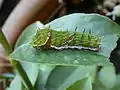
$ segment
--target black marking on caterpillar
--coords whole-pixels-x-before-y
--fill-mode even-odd
[[[34,47],[38,49],[54,49],[58,50],[67,49],[77,49],[81,50],[82,49],[95,51],[99,51],[101,43],[101,38],[98,37],[98,34],[94,36],[92,34],[91,36],[91,31],[90,29],[89,33],[85,33],[85,28],[83,32],[84,33],[76,32],[77,28],[76,28],[74,32],[64,31],[59,31],[53,30],[49,28],[44,28],[46,29],[42,29],[38,30],[36,34],[33,38],[32,42],[30,44]]]

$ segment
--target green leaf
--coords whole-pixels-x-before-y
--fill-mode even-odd
[[[85,78],[81,80],[79,80],[77,81],[68,88],[65,90],[92,90],[92,84],[91,79],[92,78],[88,77],[86,78]]]
[[[43,24],[38,21],[36,22],[35,23],[28,26],[22,33],[17,41],[16,46],[16,48],[23,44],[28,42],[32,35],[37,31],[38,27],[41,28],[39,27],[43,27]],[[23,68],[24,68],[29,78],[33,85],[35,85],[36,80],[38,76],[39,70],[39,65],[35,63],[36,64],[31,63],[27,63],[23,62],[25,63],[21,63]]]
[[[110,89],[113,90],[120,90],[120,74],[116,76],[116,83],[114,87],[115,88]]]
[[[108,88],[107,88],[102,85],[99,83],[100,84],[96,83],[98,84],[93,84],[92,87],[93,87],[92,90],[113,90]],[[117,89],[112,89],[115,90]]]
[[[28,26],[22,33],[17,41],[16,46],[16,48],[25,43],[29,42],[29,40],[33,34],[37,31],[38,27],[41,28],[39,27],[43,27],[43,24],[38,21],[36,22],[35,23]],[[35,63],[27,63],[23,62],[25,63],[21,63],[23,68],[24,68],[29,78],[33,85],[35,85],[37,77],[38,77],[39,71],[39,65]]]
[[[14,58],[19,61],[25,61],[29,62],[38,63],[52,65],[57,65],[72,66],[87,65],[112,65],[109,62],[108,58],[99,54],[97,54],[91,51],[75,50],[61,50],[63,51],[51,50],[43,51],[37,50],[31,46],[27,44],[23,44],[25,45],[22,45],[15,50],[11,55],[12,58],[14,59]]]
[[[31,88],[33,89],[33,87],[31,83],[26,74],[26,73],[23,68],[22,68],[20,63],[18,62],[20,61],[15,61],[13,58],[13,60],[9,58],[10,60],[10,61],[17,71],[21,77],[24,83],[24,86],[25,84],[28,89]],[[5,50],[7,55],[9,55],[12,51],[12,49],[7,40],[4,34],[0,28],[0,42],[4,48]]]
[[[22,63],[22,66],[26,72],[33,86],[35,85],[39,72],[39,65],[35,63],[34,64],[32,63],[24,63],[26,62]]]
[[[66,30],[75,31],[76,26],[77,27],[77,31],[82,33],[85,28],[85,32],[89,32],[91,29],[92,34],[94,35],[99,34],[100,37],[104,37],[102,39],[101,51],[100,49],[99,53],[105,56],[109,57],[111,52],[115,47],[116,45],[116,41],[118,40],[118,36],[120,36],[120,26],[116,24],[116,23],[104,16],[103,16],[96,14],[83,14],[77,13],[75,14],[67,15],[57,19],[51,22],[46,25],[47,27],[50,26],[50,28],[57,30]]]
[[[92,66],[94,65],[90,66],[86,66],[87,71],[88,69],[89,75],[91,78],[92,83],[95,83],[96,74],[97,70],[97,66]]]
[[[104,67],[103,67],[99,73],[99,80],[104,87],[109,88],[113,88],[115,86],[116,82],[116,76],[115,71],[113,66],[107,66],[109,67],[106,66]]]
[[[25,90],[25,89],[22,83],[21,77],[18,75],[16,75],[16,76],[12,82],[11,81],[10,87],[9,87],[5,90]]]
[[[40,68],[39,72],[40,72],[38,76],[37,81],[35,86],[36,90],[44,90],[46,84],[49,76],[52,72],[56,66],[53,66],[52,64],[52,66],[40,64],[40,66],[39,70]]]
[[[35,23],[27,27],[23,32],[17,41],[16,46],[16,48],[24,43],[28,42],[29,38],[31,38],[31,37],[36,31],[38,27],[43,27],[43,25],[39,22],[35,22]],[[26,62],[22,63],[21,62],[22,66],[26,72],[32,84],[35,85],[37,77],[38,77],[39,69],[39,68],[38,64],[28,63],[24,63]],[[17,90],[18,88],[16,87],[19,86],[17,87],[21,86],[22,87],[18,89],[20,90],[23,90],[24,87],[21,82],[23,80],[17,75],[14,80],[13,80],[9,89],[12,90]],[[13,84],[15,85],[17,83],[17,86],[12,86],[14,85]]]
[[[34,49],[33,47],[27,44],[25,44],[16,49],[11,55],[11,57],[20,61],[25,61],[29,62],[46,64],[59,65],[65,65],[69,66],[70,65],[74,66],[85,65],[110,65],[108,58],[109,58],[111,51],[115,48],[116,44],[117,39],[118,41],[118,37],[120,34],[120,28],[118,25],[107,18],[106,17],[95,14],[73,14],[65,16],[64,16],[51,22],[45,26],[49,26],[50,24],[50,27],[56,30],[69,30],[74,31],[77,26],[77,32],[83,32],[83,30],[84,28],[86,32],[89,32],[90,29],[93,35],[96,35],[98,32],[100,37],[104,36],[102,39],[102,43],[101,48],[99,52],[95,52],[87,50],[62,50],[64,51],[50,50],[42,51]],[[28,58],[29,56],[29,60]]]
[[[43,24],[38,21],[28,26],[22,33],[18,39],[16,43],[16,47],[18,47],[23,44],[28,42],[30,39],[35,33],[38,29],[38,27],[41,28],[44,26]]]
[[[23,44],[28,42],[32,35],[37,31],[38,27],[43,27],[43,24],[37,21],[36,23],[35,21],[35,23],[28,26],[22,33],[17,41],[16,46],[16,48]],[[26,62],[22,63],[21,62],[22,66],[26,72],[32,84],[35,85],[36,80],[38,76],[39,70],[39,65],[35,63],[34,64],[32,63],[24,63]]]
[[[10,73],[6,73],[1,75],[0,74],[0,79],[12,79],[16,76],[14,74]]]
[[[116,81],[114,86],[114,88],[112,84],[112,88],[110,88],[111,86],[110,87],[111,83],[112,82],[108,82],[109,86],[108,88],[104,86],[106,85],[104,84],[99,83],[93,84],[93,90],[120,90],[120,75],[116,75]],[[111,79],[112,77],[109,78],[109,75],[108,78]],[[106,82],[105,79],[104,81]],[[110,74],[110,76],[111,76],[111,75]]]
[[[48,80],[47,84],[46,85],[46,90],[66,90],[66,88],[67,88],[74,83],[79,80],[81,80],[88,77],[88,75],[91,79],[90,71],[91,73],[92,67],[92,66],[87,67],[85,66],[74,67],[70,67],[64,66],[65,67],[61,66],[57,66],[52,72],[49,77]],[[89,82],[92,83],[92,81]],[[90,69],[91,67],[91,71]]]

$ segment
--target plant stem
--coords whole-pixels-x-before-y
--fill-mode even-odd
[[[26,73],[19,62],[14,60],[10,60],[13,62],[12,63],[17,70],[19,74],[22,78],[23,82],[27,88],[29,90],[34,90],[34,88],[29,79]]]
[[[7,40],[1,29],[0,30],[0,42],[3,46],[6,51],[6,54],[9,55],[12,51],[12,49]]]
[[[15,60],[10,59],[10,61],[17,70],[23,81],[23,82],[27,88],[29,90],[34,90],[34,88],[28,77],[26,73],[19,62]],[[12,49],[7,40],[1,29],[0,30],[0,42],[3,46],[6,51],[6,54],[9,55],[12,51]]]

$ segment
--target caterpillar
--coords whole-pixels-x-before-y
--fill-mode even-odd
[[[91,35],[91,32],[87,33],[85,33],[85,29],[82,33],[75,31],[78,29],[76,28],[74,32],[71,32],[67,30],[65,31],[59,31],[53,30],[49,28],[43,28],[45,29],[41,29],[37,30],[37,33],[33,36],[32,41],[30,44],[31,45],[35,48],[40,49],[54,49],[58,50],[67,49],[79,49],[79,50],[83,49],[95,51],[99,51],[101,43],[101,39],[102,38],[98,37],[98,34],[94,35],[95,36]]]

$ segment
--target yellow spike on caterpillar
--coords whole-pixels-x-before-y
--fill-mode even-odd
[[[53,30],[49,28],[45,28],[43,29],[39,29],[36,34],[37,35],[33,36],[32,42],[29,44],[38,49],[54,49],[58,50],[67,49],[79,49],[79,50],[83,49],[95,51],[99,51],[100,50],[101,40],[101,36],[100,38],[97,33],[97,35],[92,35],[90,30],[89,33],[86,33],[84,28],[84,30],[81,34],[81,32],[77,32],[77,28],[76,27],[74,32],[66,30],[67,31],[61,31]]]

